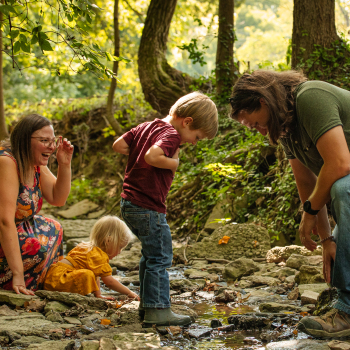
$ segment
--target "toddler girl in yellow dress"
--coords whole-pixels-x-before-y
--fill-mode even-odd
[[[118,292],[126,295],[131,298],[140,299],[138,295],[130,290],[112,277],[112,269],[109,264],[109,260],[118,255],[133,237],[132,233],[124,222],[115,216],[105,216],[98,220],[93,227],[90,236],[90,241],[81,243],[71,250],[64,259],[51,266],[46,276],[44,284],[44,289],[52,291],[56,291],[76,293],[83,295],[94,293],[95,297],[113,300],[113,297],[106,297],[102,296],[100,288],[100,278],[107,287]]]

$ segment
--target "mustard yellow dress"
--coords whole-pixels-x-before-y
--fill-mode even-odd
[[[100,290],[96,282],[96,277],[106,277],[112,275],[112,269],[109,263],[109,258],[107,254],[97,247],[91,249],[82,245],[78,245],[69,252],[65,259],[69,261],[73,266],[60,262],[58,262],[50,267],[45,278],[44,287],[45,290],[66,292],[77,293],[83,295],[85,295]]]

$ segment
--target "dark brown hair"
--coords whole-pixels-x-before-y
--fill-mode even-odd
[[[37,114],[32,114],[25,117],[18,122],[11,133],[10,138],[11,151],[17,162],[19,170],[21,181],[23,183],[28,180],[30,169],[32,162],[31,141],[31,137],[34,132],[46,126],[52,125],[52,123],[46,118]]]
[[[240,111],[244,110],[249,113],[260,110],[261,106],[260,99],[262,98],[269,109],[270,117],[267,125],[268,129],[270,142],[276,144],[282,133],[288,130],[292,124],[294,112],[294,98],[293,93],[296,87],[301,83],[307,81],[307,79],[302,72],[294,71],[277,72],[270,70],[257,70],[250,74],[246,73],[241,76],[233,87],[233,91],[230,100],[231,107],[230,117],[236,120],[238,119]]]

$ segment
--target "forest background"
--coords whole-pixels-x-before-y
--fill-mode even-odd
[[[223,224],[227,222],[254,222],[267,228],[273,241],[283,240],[283,244],[294,242],[300,218],[300,205],[293,176],[281,149],[269,145],[267,139],[242,127],[228,118],[228,107],[225,99],[217,94],[215,77],[219,23],[219,1],[209,0],[178,0],[171,20],[166,50],[166,62],[179,71],[192,77],[190,89],[204,91],[217,102],[220,115],[220,128],[217,138],[199,142],[197,146],[186,146],[182,148],[179,168],[168,199],[168,218],[178,235],[198,240],[208,233],[201,230],[215,205],[223,215],[217,220]],[[81,72],[78,61],[72,61],[67,50],[61,47],[39,52],[27,53],[25,44],[16,56],[20,69],[14,65],[11,55],[3,55],[3,85],[6,123],[10,131],[12,127],[21,116],[35,112],[52,119],[57,133],[69,137],[75,146],[75,154],[73,166],[73,184],[68,206],[86,197],[101,205],[107,213],[119,214],[119,197],[126,160],[124,156],[112,154],[111,146],[117,134],[108,121],[107,97],[112,80],[104,78],[97,72]],[[145,99],[140,82],[138,66],[140,41],[151,1],[139,0],[97,1],[91,23],[85,29],[85,37],[100,50],[111,54],[100,61],[113,72],[113,53],[120,58],[112,114],[124,132],[139,123],[161,115]],[[262,68],[280,70],[292,69],[293,0],[237,0],[234,5],[234,72],[237,77],[246,71]],[[332,46],[331,51],[333,68],[339,65],[338,58],[348,54],[350,0],[333,0],[336,29],[341,40],[339,49]],[[315,68],[315,62],[299,60],[300,65],[311,78],[322,79],[344,87],[340,81],[348,72],[327,74],[326,70]],[[115,49],[115,29],[114,4],[118,4],[119,46],[117,55]],[[41,10],[39,0],[36,11],[41,21],[51,21],[50,17]],[[16,39],[3,25],[6,40]],[[321,48],[314,46],[319,58],[327,56]],[[5,50],[10,48],[9,43],[4,40]],[[50,166],[55,169],[55,162]]]

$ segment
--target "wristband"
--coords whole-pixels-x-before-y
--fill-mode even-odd
[[[335,239],[333,235],[332,235],[330,236],[329,236],[321,240],[320,242],[322,245],[325,241],[330,240],[334,242],[335,242]]]

